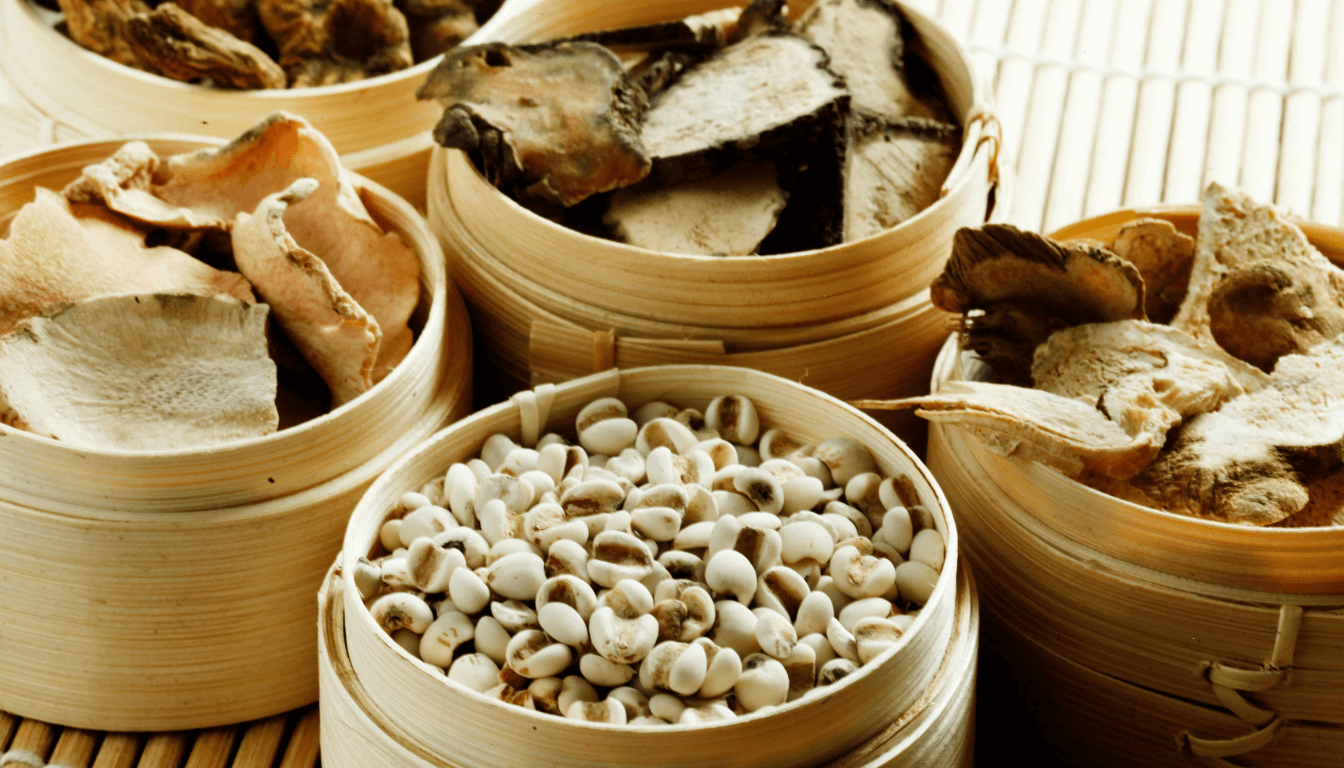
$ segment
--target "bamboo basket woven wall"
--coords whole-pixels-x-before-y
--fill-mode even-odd
[[[1344,754],[1344,565],[1344,528],[1259,529],[1199,520],[1135,506],[1089,489],[1039,465],[998,457],[958,427],[932,425],[928,458],[963,523],[964,552],[981,572],[995,574],[994,584],[985,584],[986,639],[1031,708],[1034,727],[1057,753],[1079,766],[1184,766],[1192,757],[1231,758],[1244,766],[1334,766]],[[1199,209],[1185,206],[1115,213],[1069,226],[1054,236],[1104,239],[1136,215],[1158,215],[1193,235]],[[1344,230],[1305,224],[1304,231],[1327,256],[1344,261]],[[939,358],[933,386],[965,376],[955,338],[949,340]]]
[[[928,756],[932,765],[957,765],[969,760],[969,701],[961,690],[973,668],[974,641],[970,636],[974,597],[967,580],[957,592],[956,527],[931,476],[914,455],[874,421],[832,397],[783,379],[747,369],[704,366],[666,366],[602,373],[522,395],[482,411],[435,435],[392,467],[370,488],[351,518],[341,558],[340,609],[334,607],[331,587],[324,601],[323,732],[356,752],[326,755],[328,768],[366,764],[355,742],[396,743],[397,766],[450,765],[477,768],[545,762],[552,765],[809,766],[840,757],[876,738],[871,754],[891,754],[892,765],[916,765],[901,754]],[[798,439],[813,443],[838,434],[850,435],[866,445],[883,472],[907,474],[949,545],[936,592],[899,644],[819,698],[789,703],[771,711],[709,726],[615,727],[576,722],[519,708],[477,694],[424,669],[377,627],[352,583],[355,560],[371,549],[386,516],[404,491],[441,476],[449,464],[474,456],[489,435],[500,432],[522,440],[523,423],[546,425],[540,431],[567,431],[582,406],[599,397],[618,396],[632,408],[655,399],[686,407],[701,407],[717,394],[742,393],[756,403],[762,424],[778,425]],[[964,737],[953,743],[931,743],[912,738],[906,727]],[[951,647],[956,677],[934,686]],[[946,701],[946,711],[917,716],[934,701]]]
[[[464,305],[448,284],[440,250],[416,210],[381,186],[356,178],[372,216],[405,239],[422,261],[419,336],[405,360],[369,393],[323,416],[266,437],[204,450],[154,453],[83,449],[0,425],[0,565],[0,658],[4,671],[0,710],[74,727],[113,730],[186,729],[227,725],[281,713],[312,702],[317,696],[314,592],[339,544],[348,514],[372,480],[400,454],[470,409],[471,333]],[[33,153],[0,166],[0,221],[31,197],[36,184],[59,189],[87,165],[113,154],[122,140],[85,142]],[[166,155],[217,143],[209,138],[148,138],[152,148]]]
[[[347,167],[391,189],[415,205],[423,209],[425,171],[433,141],[428,133],[442,113],[436,103],[416,101],[414,93],[437,61],[425,61],[406,70],[353,83],[308,88],[232,91],[192,85],[124,66],[85,49],[54,29],[54,15],[30,0],[0,1],[0,69],[17,91],[41,113],[60,126],[90,139],[162,131],[230,137],[240,134],[279,108],[300,114],[332,142]],[[518,0],[509,0],[495,14],[500,22],[513,14]]]

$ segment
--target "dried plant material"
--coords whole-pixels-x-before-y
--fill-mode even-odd
[[[256,0],[177,0],[176,4],[182,9],[207,25],[227,32],[242,41],[256,45],[260,42],[260,25],[257,8]]]
[[[412,66],[413,60],[406,18],[394,6],[391,0],[257,0],[261,23],[279,50],[279,64],[288,75],[290,87],[307,87],[337,84],[402,70]]]
[[[1157,323],[1169,323],[1175,315],[1186,292],[1194,256],[1194,239],[1178,231],[1172,223],[1161,219],[1139,218],[1125,224],[1117,234],[1112,249],[1117,255],[1135,265],[1142,277],[1145,288],[1145,307],[1148,318]]]
[[[1303,509],[1272,525],[1276,527],[1290,528],[1336,526],[1344,526],[1344,471],[1307,484],[1309,501]]]
[[[800,18],[795,27],[797,32],[823,49],[829,55],[829,68],[842,76],[850,92],[852,109],[891,121],[907,117],[941,119],[942,115],[922,103],[911,91],[905,72],[905,42],[901,33],[902,19],[895,4],[886,0],[819,0]]]
[[[30,318],[0,340],[0,402],[6,423],[76,445],[102,449],[165,451],[199,448],[270,434],[277,429],[275,365],[267,355],[265,328],[267,306],[248,304],[223,295],[171,294],[115,294],[55,307],[47,316]]]
[[[1135,479],[1135,485],[1170,511],[1240,524],[1269,525],[1303,510],[1309,501],[1306,485],[1338,473],[1344,466],[1344,413],[1337,404],[1344,399],[1344,343],[1336,342],[1318,347],[1304,355],[1289,355],[1280,359],[1266,388],[1231,401],[1218,410],[1186,421],[1169,450]]]
[[[848,121],[844,168],[843,241],[848,242],[859,240],[887,230],[916,215],[939,199],[942,185],[956,161],[960,148],[960,130],[955,126],[928,120],[909,118],[893,122],[855,114]]]
[[[736,34],[738,20],[742,12],[742,8],[725,8],[672,21],[611,30],[600,30],[564,38],[568,42],[589,42],[601,45],[619,53],[638,51],[662,51],[670,48],[708,50],[724,47]]]
[[[327,384],[332,394],[333,408],[354,399],[371,387],[382,333],[377,322],[340,285],[320,258],[300,246],[286,228],[286,212],[293,205],[311,196],[318,188],[317,182],[307,179],[298,181],[284,191],[264,198],[253,215],[240,214],[232,233],[235,258],[241,271],[251,279],[259,294],[274,308],[275,316],[297,348]]]
[[[595,44],[578,42],[513,48],[498,42],[450,50],[417,92],[418,99],[437,99],[446,109],[434,132],[434,139],[443,146],[465,150],[477,158],[488,179],[499,188],[514,192],[519,199],[569,207],[592,195],[635,183],[648,175],[650,164],[639,137],[639,123],[646,106],[645,93],[633,84],[613,53]]]
[[[396,7],[407,19],[410,36],[410,43],[414,61],[421,62],[435,57],[458,45],[478,29],[475,4],[469,0],[398,0]]]
[[[238,39],[227,32],[209,26],[171,2],[164,2],[151,12],[133,16],[126,23],[125,31],[128,41],[146,67],[159,74],[186,82],[205,82],[219,88],[248,90],[252,89],[283,88],[286,80],[284,71],[264,52],[252,44]]]
[[[97,295],[133,292],[171,292],[183,289],[218,290],[248,301],[253,299],[249,283],[238,273],[219,271],[185,253],[169,247],[145,247],[144,234],[122,218],[100,206],[72,205],[52,191],[38,188],[35,201],[22,207],[11,223],[8,240],[0,241],[0,333],[7,333],[25,318],[39,315],[50,305],[79,301]]]
[[[968,428],[994,452],[1002,456],[1038,461],[1071,477],[1086,471],[1099,472],[1117,478],[1131,477],[1149,464],[1163,445],[1149,434],[1132,437],[1093,406],[1080,401],[1032,389],[982,382],[949,382],[937,393],[921,397],[883,402],[862,401],[860,407],[900,408],[917,407],[916,414],[928,420]]]
[[[779,186],[775,166],[767,162],[741,164],[710,178],[666,187],[644,184],[620,190],[613,194],[604,221],[617,240],[648,249],[674,253],[727,256],[752,254],[774,227],[788,198]]]
[[[1214,289],[1208,302],[1209,328],[1214,340],[1230,353],[1266,371],[1272,370],[1283,355],[1303,353],[1320,343],[1334,339],[1344,332],[1344,306],[1328,275],[1319,270],[1297,264],[1263,261],[1230,270]]]
[[[1212,338],[1209,313],[1210,299],[1216,287],[1231,271],[1259,262],[1268,261],[1301,275],[1314,271],[1320,279],[1303,280],[1304,284],[1328,285],[1330,296],[1316,298],[1316,302],[1338,306],[1344,291],[1344,273],[1313,248],[1299,228],[1287,220],[1272,206],[1259,204],[1243,193],[1212,183],[1205,189],[1188,292],[1171,326],[1200,338]]]
[[[634,84],[643,90],[647,96],[651,99],[679,78],[683,72],[703,60],[704,54],[676,49],[647,56],[630,66],[628,72]]]
[[[151,7],[141,0],[58,0],[70,38],[83,47],[124,65],[144,69],[143,65],[127,38],[126,25],[129,19],[138,14],[150,12]]]

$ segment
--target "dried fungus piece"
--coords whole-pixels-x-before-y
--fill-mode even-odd
[[[242,41],[225,31],[209,26],[171,2],[164,2],[150,12],[133,16],[126,22],[125,31],[128,41],[143,64],[156,73],[185,82],[207,82],[215,87],[246,90],[285,87],[285,73],[265,52],[250,43]]]
[[[743,10],[739,8],[724,8],[676,20],[632,27],[590,32],[563,38],[567,42],[589,42],[601,45],[618,53],[630,51],[660,51],[672,48],[699,50],[711,50],[723,47],[736,35],[738,20]]]
[[[174,294],[114,294],[56,306],[46,317],[33,317],[0,339],[0,401],[5,423],[73,444],[100,449],[166,451],[201,448],[272,433],[277,427],[275,366],[266,353],[266,305],[252,305],[224,295]]]
[[[240,214],[232,232],[235,259],[241,271],[251,279],[259,294],[274,308],[276,318],[296,347],[329,386],[333,408],[354,399],[371,387],[382,334],[378,322],[347,293],[320,258],[299,245],[286,227],[286,211],[318,190],[317,181],[303,178],[282,192],[264,198],[253,215]]]
[[[408,23],[412,53],[415,62],[422,62],[433,58],[458,45],[478,29],[475,5],[471,0],[397,0],[396,7],[405,17]]]
[[[257,0],[259,15],[264,28],[279,49],[279,64],[288,75],[290,87],[312,87],[350,82],[409,68],[413,63],[408,24],[405,17],[394,6],[392,0]]]
[[[433,133],[438,144],[472,153],[491,182],[526,202],[570,207],[592,195],[635,183],[647,176],[650,164],[639,136],[639,124],[647,104],[643,91],[634,85],[614,54],[597,44],[580,42],[514,47],[499,43],[460,47],[448,52],[417,92],[417,99],[437,99],[446,109]]]
[[[848,242],[859,240],[887,230],[916,215],[939,199],[942,185],[956,161],[960,148],[960,129],[956,126],[918,118],[906,118],[893,122],[853,112],[848,122],[844,169],[843,241]]]
[[[1186,292],[1194,256],[1194,239],[1178,231],[1172,223],[1161,219],[1139,218],[1127,223],[1119,230],[1111,249],[1120,257],[1135,265],[1145,284],[1145,307],[1148,318],[1156,323],[1168,324],[1175,315]]]
[[[1184,424],[1173,443],[1151,466],[1134,478],[1135,486],[1173,512],[1246,525],[1270,525],[1305,509],[1309,500],[1307,485],[1338,474],[1344,466],[1344,411],[1337,405],[1344,400],[1344,343],[1337,341],[1302,355],[1288,355],[1280,359],[1266,388],[1226,403],[1220,410],[1195,417]]]
[[[647,182],[614,192],[604,221],[617,240],[656,251],[700,255],[734,256],[752,254],[774,227],[788,198],[779,185],[775,166],[768,162],[739,164],[713,177],[664,187]]]
[[[1209,329],[1215,341],[1230,353],[1266,371],[1271,371],[1283,355],[1303,353],[1320,343],[1334,339],[1344,332],[1344,306],[1328,275],[1319,270],[1295,264],[1261,261],[1231,270],[1216,286],[1208,302]]]
[[[22,207],[11,223],[8,239],[0,241],[0,333],[9,333],[23,319],[36,316],[51,305],[78,301],[97,295],[133,292],[171,292],[183,289],[218,290],[248,302],[254,298],[247,280],[237,273],[217,270],[181,251],[166,246],[146,247],[143,233],[123,218],[101,206],[72,204],[49,190],[38,188],[35,201]]]
[[[57,0],[64,15],[67,30],[72,40],[87,49],[124,65],[144,69],[142,62],[127,38],[126,27],[128,20],[136,15],[149,12],[152,7],[141,0]]]
[[[260,25],[256,0],[177,0],[176,4],[182,9],[207,25],[225,31],[242,41],[256,45],[260,42]]]

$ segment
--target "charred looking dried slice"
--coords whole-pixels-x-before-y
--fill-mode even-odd
[[[71,39],[86,48],[121,64],[143,69],[143,65],[127,39],[125,29],[127,21],[136,14],[150,12],[151,6],[141,0],[58,0]]]
[[[1208,310],[1211,332],[1215,341],[1231,354],[1266,371],[1271,371],[1282,356],[1301,353],[1344,332],[1344,309],[1325,275],[1297,264],[1262,261],[1230,271],[1209,296]]]
[[[921,118],[903,118],[894,121],[853,110],[847,122],[847,142],[844,165],[844,219],[843,240],[847,242],[863,239],[891,228],[920,212],[939,199],[941,188],[957,158],[961,141],[959,127]]]
[[[1125,224],[1117,233],[1112,249],[1117,255],[1135,265],[1143,279],[1145,287],[1145,308],[1149,319],[1157,323],[1169,323],[1175,315],[1185,294],[1190,277],[1194,253],[1194,239],[1178,231],[1172,223],[1161,219],[1141,218]]]
[[[489,180],[501,189],[512,192],[526,204],[572,206],[594,194],[636,183],[648,175],[650,163],[639,137],[639,124],[647,104],[644,92],[632,83],[619,61],[609,50],[592,43],[579,42],[517,47],[496,43],[457,48],[447,53],[417,92],[418,99],[437,99],[446,109],[433,134],[438,144],[471,152]]]
[[[247,90],[285,87],[286,77],[284,71],[260,49],[224,31],[209,26],[171,2],[165,2],[151,12],[136,15],[127,20],[125,32],[129,43],[145,66],[161,75],[186,82],[208,82],[216,87]]]
[[[406,19],[393,5],[391,0],[258,0],[258,9],[263,26],[279,48],[279,63],[288,75],[290,87],[320,86],[352,81],[409,68],[413,62]]]
[[[678,20],[618,29],[600,30],[558,39],[552,42],[589,42],[601,45],[619,53],[643,51],[661,51],[672,48],[706,51],[724,47],[735,34],[741,8],[728,8],[696,15]]]

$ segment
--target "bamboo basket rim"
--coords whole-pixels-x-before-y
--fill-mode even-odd
[[[861,670],[827,687],[827,693],[808,700],[800,699],[728,721],[689,725],[653,726],[614,725],[570,720],[520,708],[488,697],[447,678],[435,675],[378,628],[365,607],[359,620],[369,625],[381,644],[404,663],[416,666],[424,677],[435,680],[458,695],[467,696],[472,703],[489,707],[503,716],[523,718],[556,727],[633,734],[701,733],[738,730],[775,715],[822,703],[855,684],[910,645],[933,620],[935,602],[945,606],[955,588],[959,564],[957,531],[951,508],[939,484],[922,460],[899,438],[866,413],[826,393],[766,372],[741,367],[691,364],[612,369],[550,387],[574,389],[605,386],[607,390],[619,390],[625,377],[680,374],[682,380],[709,370],[747,378],[763,377],[779,386],[795,389],[810,397],[821,398],[829,407],[839,408],[886,435],[909,462],[908,472],[920,478],[936,500],[938,508],[930,510],[941,526],[945,544],[945,559],[934,593],[908,631]],[[388,493],[390,488],[401,485],[400,474],[422,456],[433,452],[458,431],[464,431],[504,414],[515,414],[521,407],[516,397],[481,410],[435,433],[387,469],[366,492],[351,516],[340,558],[345,594],[358,594],[353,580],[356,561],[368,551],[373,542],[358,538],[354,521],[370,514],[371,500]],[[386,509],[376,511],[380,519],[386,516]]]
[[[317,417],[267,435],[230,441],[219,445],[178,450],[133,450],[89,447],[69,443],[15,428],[0,422],[0,437],[22,440],[34,440],[51,448],[64,448],[86,455],[117,459],[126,458],[152,459],[166,457],[177,459],[199,458],[247,449],[294,430],[320,427],[341,416],[364,401],[373,393],[386,389],[401,378],[398,374],[405,370],[400,363],[393,372],[354,399]],[[19,164],[37,161],[46,155],[101,145],[123,145],[128,142],[143,141],[153,146],[155,142],[199,143],[203,148],[223,146],[228,143],[227,139],[205,135],[165,132],[67,141],[9,156],[0,161],[0,170]],[[444,319],[447,311],[445,304],[451,279],[447,275],[441,248],[436,237],[430,236],[425,242],[432,251],[421,258],[421,288],[428,286],[430,290],[425,322],[427,326]],[[348,168],[343,161],[340,169],[348,174],[358,190],[381,198],[399,200],[401,196],[384,186]],[[424,334],[418,333],[407,358],[425,346],[420,343]],[[430,270],[444,272],[442,280],[434,281]],[[6,221],[12,216],[0,213],[0,220]],[[27,4],[32,0],[12,0]]]

